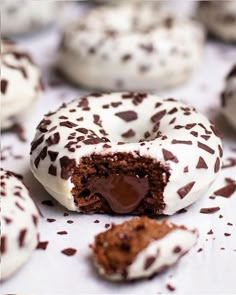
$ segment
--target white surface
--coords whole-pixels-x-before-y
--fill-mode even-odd
[[[59,105],[64,101],[68,101],[85,93],[66,83],[63,87],[53,88],[47,87],[45,93],[39,100],[37,111],[33,111],[31,121],[25,122],[28,142],[23,144],[12,134],[2,134],[2,148],[12,146],[12,155],[22,155],[23,159],[16,159],[7,151],[3,152],[8,158],[1,163],[3,167],[23,174],[25,182],[31,189],[35,199],[42,211],[45,218],[56,218],[54,224],[41,220],[41,241],[49,240],[47,251],[37,250],[26,265],[11,279],[1,284],[1,294],[13,293],[24,294],[99,294],[144,294],[168,293],[166,282],[176,287],[174,294],[205,294],[236,293],[235,273],[236,257],[236,208],[236,194],[229,199],[218,197],[213,200],[205,197],[189,208],[188,212],[170,217],[167,219],[176,223],[198,228],[200,236],[198,243],[178,264],[154,279],[127,284],[117,284],[105,281],[97,275],[91,262],[88,244],[92,242],[95,234],[105,229],[104,224],[112,222],[120,222],[125,218],[96,215],[89,216],[72,213],[67,217],[63,216],[65,209],[59,205],[48,207],[41,204],[42,200],[50,199],[49,195],[33,177],[29,168],[29,144],[33,137],[35,128],[43,114]],[[191,81],[183,87],[165,93],[166,97],[176,97],[195,106],[213,120],[218,117],[219,109],[219,94],[223,86],[224,77],[236,59],[236,47],[210,42],[207,46],[202,64]],[[22,41],[32,53],[35,59],[40,65],[44,73],[44,82],[52,79],[52,64],[58,39],[58,35],[53,29],[26,39]],[[224,158],[231,157],[236,157],[236,152],[231,150],[236,148],[236,132],[231,129],[224,119],[220,117],[217,121],[225,135],[224,144]],[[236,177],[236,167],[222,170],[217,180],[212,187],[211,192],[223,186],[225,177]],[[199,208],[220,206],[221,210],[214,214],[199,214]],[[68,247],[77,248],[77,252],[73,257],[68,257],[61,254],[61,250]],[[69,235],[57,235],[57,231],[67,230]],[[211,228],[215,234],[206,235]],[[73,224],[66,223],[68,219],[74,220]],[[225,232],[232,233],[229,237],[224,236]],[[94,223],[95,219],[100,219],[100,223]],[[228,222],[232,222],[234,226],[227,226]],[[197,252],[198,248],[203,248],[202,252]],[[220,220],[219,213],[224,216]],[[222,246],[226,250],[219,250]]]

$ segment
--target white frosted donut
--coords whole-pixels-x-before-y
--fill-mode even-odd
[[[30,196],[30,193],[23,183],[12,172],[6,171],[1,168],[0,170],[1,188],[1,276],[0,280],[5,280],[19,269],[29,258],[38,243],[38,224],[39,212]]]
[[[1,128],[4,129],[11,127],[15,123],[21,120],[21,117],[24,117],[24,113],[28,111],[28,107],[33,103],[40,93],[42,88],[40,78],[40,73],[38,68],[29,54],[25,50],[21,49],[15,44],[7,40],[1,40]]]
[[[198,9],[198,17],[203,23],[206,27],[210,33],[226,41],[231,41],[236,42],[236,1],[200,1]]]
[[[54,22],[58,16],[57,12],[59,7],[57,1],[43,1],[21,0],[1,0],[1,33],[5,36],[15,35],[37,31],[50,24]]]
[[[63,105],[57,111],[47,114],[37,127],[37,131],[31,147],[31,168],[34,175],[43,185],[47,191],[68,209],[80,212],[93,213],[123,213],[156,215],[164,213],[169,215],[189,205],[201,197],[207,190],[218,174],[221,164],[222,151],[220,138],[216,129],[204,116],[182,103],[171,99],[163,100],[161,98],[143,93],[121,93],[103,94],[95,93],[88,96]]]
[[[204,35],[201,25],[191,20],[177,18],[168,12],[163,10],[158,12],[149,5],[144,5],[141,9],[134,5],[123,5],[116,8],[99,8],[92,11],[78,21],[71,24],[64,31],[58,54],[58,66],[65,75],[74,82],[90,88],[108,90],[140,90],[163,89],[183,82],[188,79],[190,75],[201,59],[201,55],[203,47]]]
[[[236,128],[236,64],[235,64],[229,73],[226,78],[226,85],[221,97],[221,101],[222,111],[223,113],[232,125]]]

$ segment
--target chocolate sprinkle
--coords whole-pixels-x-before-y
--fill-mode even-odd
[[[215,195],[223,197],[228,198],[232,196],[236,190],[236,184],[232,183],[230,183],[214,192]]]
[[[129,130],[121,135],[121,136],[125,138],[129,138],[135,136],[135,132],[131,129],[129,129]]]
[[[67,248],[63,250],[60,252],[67,256],[72,256],[78,251],[76,249],[72,248]]]
[[[209,208],[202,208],[200,209],[200,213],[207,214],[211,214],[216,212],[220,210],[220,207],[211,207]]]
[[[27,229],[24,229],[19,232],[18,241],[19,246],[21,249],[24,245],[25,236],[27,232]]]
[[[202,143],[198,141],[198,147],[202,149],[211,154],[214,154],[216,152],[214,150],[209,147],[209,146]]]
[[[183,199],[191,190],[195,183],[195,181],[191,182],[184,186],[180,188],[177,192],[181,199]]]
[[[45,250],[46,250],[49,242],[47,241],[45,241],[41,242],[41,240],[38,244],[36,249]]]
[[[163,156],[165,161],[168,161],[169,160],[174,162],[177,163],[179,162],[176,156],[171,153],[170,151],[163,149],[162,150]]]
[[[1,79],[1,93],[4,94],[5,94],[7,90],[8,82],[6,79]]]
[[[133,121],[137,119],[138,117],[136,112],[132,111],[123,111],[125,112],[121,112],[114,114],[123,120],[127,122]]]
[[[196,168],[199,169],[208,169],[208,167],[205,161],[202,157],[199,157],[198,164],[197,162]]]
[[[150,256],[146,258],[144,266],[144,270],[146,270],[151,267],[151,265],[155,262],[156,258],[155,256]]]

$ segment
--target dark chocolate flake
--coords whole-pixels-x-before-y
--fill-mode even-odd
[[[181,144],[192,145],[192,141],[188,141],[180,140],[173,139],[171,143],[174,144]]]
[[[160,121],[164,116],[166,114],[166,110],[161,110],[163,111],[158,112],[151,117],[151,121],[154,123],[156,123]]]
[[[24,229],[19,232],[18,240],[18,244],[21,249],[24,245],[25,236],[27,232],[27,229]]]
[[[217,157],[214,167],[214,172],[217,173],[219,171],[220,167],[220,159]]]
[[[60,158],[61,172],[61,178],[66,180],[69,179],[69,178],[72,174],[76,164],[75,159],[70,159],[69,157],[65,156],[64,156]]]
[[[6,79],[1,79],[1,93],[4,94],[5,94],[7,90],[8,82]]]
[[[57,132],[55,133],[46,139],[46,141],[48,145],[49,146],[58,144],[60,140],[60,136],[59,132]]]
[[[48,169],[48,174],[55,176],[57,176],[57,167],[56,166],[51,164]]]
[[[138,117],[136,112],[134,111],[123,111],[125,112],[121,112],[114,114],[123,120],[127,122],[133,121],[137,119]]]
[[[220,210],[220,207],[210,207],[208,208],[202,208],[200,209],[200,213],[207,214],[211,214],[216,212]]]
[[[38,244],[36,249],[45,250],[46,250],[49,242],[47,241],[40,241]]]
[[[48,154],[50,158],[50,159],[52,162],[55,161],[59,153],[51,150],[48,150]]]
[[[200,156],[198,160],[198,162],[196,166],[197,169],[208,169],[208,167],[204,159]]]
[[[129,138],[135,136],[135,132],[131,129],[128,130],[128,131],[120,135],[125,138]]]
[[[236,184],[234,183],[230,183],[214,192],[215,195],[220,196],[227,198],[231,197],[235,192],[236,190]]]
[[[189,183],[177,190],[177,193],[180,197],[182,199],[190,192],[195,183],[195,181]]]
[[[144,266],[144,270],[146,270],[151,267],[151,265],[155,262],[156,258],[155,256],[150,256],[146,258]]]
[[[76,255],[74,254],[78,251],[76,249],[72,248],[67,248],[63,250],[60,252],[67,256],[71,256]]]
[[[163,156],[165,161],[168,161],[169,160],[174,162],[177,163],[179,162],[177,157],[174,155],[173,154],[173,153],[165,149],[162,149]]]
[[[197,143],[199,148],[200,148],[211,154],[214,154],[216,152],[214,150],[209,147],[209,146],[202,143],[198,141],[198,143]]]

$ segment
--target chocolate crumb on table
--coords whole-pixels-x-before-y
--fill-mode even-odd
[[[49,243],[49,241],[39,241],[39,242],[36,249],[45,250],[46,250]]]
[[[66,248],[62,250],[61,253],[67,256],[72,256],[76,254],[77,250],[73,248]]]
[[[215,213],[216,212],[220,210],[220,207],[210,207],[208,208],[202,208],[200,209],[200,213],[209,214]]]

